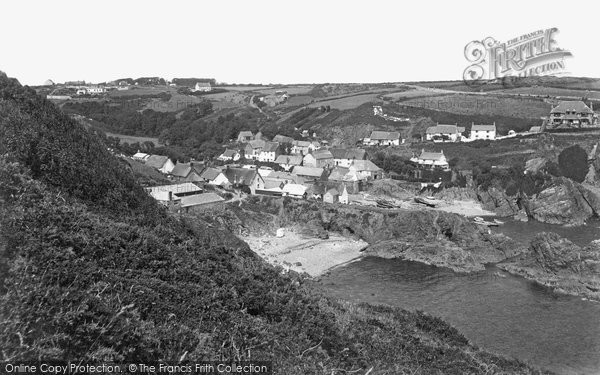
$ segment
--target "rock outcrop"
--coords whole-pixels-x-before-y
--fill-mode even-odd
[[[564,177],[554,178],[553,184],[535,195],[529,197],[525,196],[517,197],[508,195],[501,189],[492,186],[485,191],[481,190],[477,191],[477,197],[484,209],[492,211],[501,216],[514,216],[520,219],[530,218],[544,223],[568,225],[575,226],[584,225],[586,221],[595,216],[599,216],[600,210],[600,188],[586,183],[580,184]]]
[[[517,198],[506,194],[503,190],[495,187],[491,187],[484,191],[480,189],[477,192],[477,197],[484,209],[492,211],[501,216],[511,216],[517,214],[521,209],[517,202]]]
[[[526,207],[527,212],[530,217],[538,221],[552,224],[583,225],[587,219],[593,216],[596,212],[585,197],[594,195],[578,184],[567,178],[562,177],[556,179],[554,185],[542,191],[538,194],[528,199]]]
[[[508,261],[501,263],[497,266],[511,273],[517,274],[550,287],[559,292],[581,296],[593,299],[600,300],[600,240],[594,241],[587,246],[583,248],[554,233],[540,233],[532,240],[528,251]]]

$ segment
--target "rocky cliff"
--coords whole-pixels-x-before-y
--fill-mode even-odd
[[[363,239],[370,244],[364,254],[390,258],[402,258],[450,268],[460,272],[470,272],[484,269],[484,264],[497,262],[513,256],[525,250],[504,235],[492,233],[485,227],[479,226],[459,215],[440,211],[428,211],[389,210],[366,207],[324,204],[305,201],[276,199],[264,197],[257,203],[246,202],[240,206],[234,205],[218,214],[207,214],[235,232],[240,233],[270,226],[270,232],[279,226],[292,227],[313,236],[324,237],[331,231]],[[265,215],[271,215],[270,225],[265,226]],[[261,225],[255,225],[258,221]]]
[[[583,224],[592,217],[599,216],[600,210],[600,188],[588,183],[578,183],[564,177],[554,178],[552,184],[537,194],[530,196],[523,195],[517,196],[509,196],[501,189],[493,186],[484,191],[480,189],[476,190],[476,195],[484,209],[492,211],[501,216],[519,216],[547,223],[578,226]]]
[[[499,267],[509,272],[517,274],[550,287],[559,292],[583,296],[592,299],[600,300],[600,240],[594,241],[587,246],[583,248],[554,233],[540,233],[532,241],[528,251],[508,261],[498,264]]]

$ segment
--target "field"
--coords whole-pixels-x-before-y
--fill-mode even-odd
[[[578,90],[562,88],[548,87],[522,87],[518,88],[503,90],[500,91],[504,93],[517,94],[530,95],[551,96],[563,96],[567,97],[588,98],[600,99],[600,91]]]
[[[136,143],[137,142],[142,143],[147,141],[151,141],[152,142],[156,145],[160,145],[158,138],[150,137],[132,136],[113,133],[109,132],[105,132],[106,135],[110,137],[114,137],[119,138],[122,142],[126,142],[130,144]]]
[[[418,98],[406,100],[401,102],[402,105],[419,107],[434,110],[467,115],[495,115],[533,119],[538,119],[543,116],[547,116],[551,108],[551,105],[540,100],[520,98],[509,98],[499,97],[492,95],[477,95],[455,94],[453,95],[438,96],[434,98]]]
[[[374,93],[370,93],[368,94],[355,95],[351,96],[337,99],[335,99],[320,101],[309,104],[309,107],[329,106],[333,109],[343,110],[347,110],[356,108],[366,103],[373,102],[381,102],[381,99],[378,98],[380,94]]]

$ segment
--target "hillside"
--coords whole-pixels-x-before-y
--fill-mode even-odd
[[[53,360],[76,362],[122,362],[223,360],[272,360],[277,374],[332,374],[355,373],[386,374],[415,373],[538,373],[521,363],[492,355],[470,345],[459,332],[437,318],[382,306],[356,305],[331,300],[313,291],[309,282],[294,273],[282,275],[280,270],[269,266],[224,227],[200,220],[169,216],[135,183],[131,170],[108,152],[101,138],[57,110],[53,104],[36,96],[34,91],[0,73],[0,281],[0,352],[6,361]]]

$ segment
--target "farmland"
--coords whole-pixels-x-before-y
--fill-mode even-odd
[[[491,95],[482,96],[478,95],[455,94],[453,95],[438,96],[434,98],[418,98],[402,101],[401,104],[407,106],[412,106],[448,112],[457,114],[472,115],[495,115],[533,119],[538,119],[543,116],[547,116],[551,108],[551,105],[540,100],[520,98],[513,98],[499,97]]]
[[[136,143],[136,142],[141,144],[148,141],[152,142],[156,145],[160,145],[158,138],[154,137],[131,136],[108,132],[104,132],[108,137],[112,137],[119,138],[121,142],[125,142],[131,144]]]

